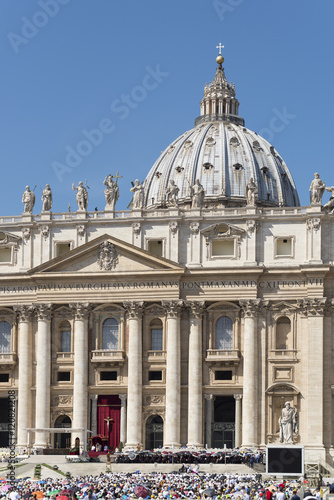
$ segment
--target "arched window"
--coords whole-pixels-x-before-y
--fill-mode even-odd
[[[280,317],[276,323],[276,349],[281,350],[292,349],[292,341],[291,322],[288,317]]]
[[[118,340],[119,326],[118,321],[114,318],[108,318],[103,322],[102,329],[102,350],[118,350]]]
[[[11,326],[9,322],[5,321],[1,321],[0,324],[0,353],[10,353],[11,351]]]
[[[222,316],[217,320],[216,325],[216,336],[215,334],[216,341],[216,349],[223,350],[232,350],[233,346],[233,324],[232,319],[226,316]]]
[[[70,322],[66,321],[62,323],[61,324],[59,329],[60,335],[60,351],[58,352],[63,352],[63,353],[67,352],[71,352],[71,327]]]
[[[156,319],[151,322],[150,326],[151,334],[151,350],[156,351],[162,351],[163,349],[163,328],[161,320],[157,319]]]

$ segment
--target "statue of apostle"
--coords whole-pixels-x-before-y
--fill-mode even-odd
[[[178,197],[179,189],[177,185],[175,184],[174,180],[170,180],[169,183],[169,184],[166,190],[166,200],[168,205],[177,206],[178,204]]]
[[[29,186],[26,186],[26,189],[22,197],[22,203],[24,203],[24,213],[31,214],[32,214],[33,209],[35,204],[35,196],[34,192],[30,190]]]
[[[115,209],[115,205],[119,197],[119,188],[116,181],[113,181],[113,176],[111,175],[107,175],[103,183],[106,187],[105,192],[104,190],[106,202],[106,209],[110,210],[114,210]]]
[[[52,207],[52,192],[49,184],[46,184],[46,186],[42,193],[42,199],[41,197],[43,204],[42,211],[50,211]]]
[[[144,190],[143,186],[137,178],[132,188],[130,190],[133,194],[132,208],[135,209],[140,209],[143,207],[144,199]]]
[[[245,193],[247,204],[247,205],[251,206],[255,206],[256,204],[256,199],[258,192],[257,187],[255,183],[253,178],[250,178],[250,179],[246,186]]]
[[[87,190],[84,186],[82,181],[81,180],[76,188],[73,182],[72,186],[72,190],[77,191],[76,195],[76,199],[78,206],[79,210],[87,210],[88,204],[88,194]]]
[[[319,173],[315,173],[309,189],[310,195],[310,199],[311,205],[320,204],[321,206],[322,198],[323,194],[325,190],[325,184],[320,178],[320,177]]]
[[[298,434],[298,430],[297,411],[292,407],[291,407],[289,402],[285,402],[285,406],[282,410],[279,420],[280,438],[280,442],[287,444],[293,444],[294,442],[293,433]]]
[[[203,186],[200,183],[199,179],[196,179],[195,183],[192,187],[192,208],[202,208],[204,200],[205,191]]]

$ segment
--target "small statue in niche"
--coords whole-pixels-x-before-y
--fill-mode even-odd
[[[289,402],[286,402],[284,407],[279,418],[280,442],[287,444],[294,444],[294,434],[298,435],[298,426],[297,411],[291,406]]]

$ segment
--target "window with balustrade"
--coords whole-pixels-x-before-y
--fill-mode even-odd
[[[231,318],[227,316],[222,316],[218,318],[216,323],[215,334],[215,348],[218,350],[233,350],[233,322]]]
[[[10,353],[11,351],[11,324],[7,321],[0,321],[0,353]]]
[[[118,350],[119,342],[119,325],[118,321],[114,318],[108,318],[103,321],[102,327],[102,350],[116,351]]]

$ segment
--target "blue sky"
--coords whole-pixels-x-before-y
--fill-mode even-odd
[[[77,209],[72,184],[86,179],[89,187],[89,210],[105,208],[103,181],[106,175],[120,172],[120,198],[115,208],[125,210],[131,198],[129,190],[136,177],[143,180],[162,150],[181,134],[193,127],[194,120],[198,115],[204,84],[213,79],[216,67],[217,43],[223,42],[226,79],[235,83],[240,106],[239,114],[245,119],[247,127],[261,134],[272,143],[285,160],[295,180],[302,205],[309,204],[308,188],[316,170],[327,185],[334,185],[333,160],[333,94],[334,2],[330,0],[177,0],[2,0],[0,4],[0,59],[2,63],[0,86],[0,162],[2,174],[1,216],[22,214],[21,198],[26,185],[36,186],[35,214],[41,211],[41,189],[49,182],[53,192],[53,213]],[[281,116],[278,128],[275,116]],[[324,194],[324,204],[330,195]]]

